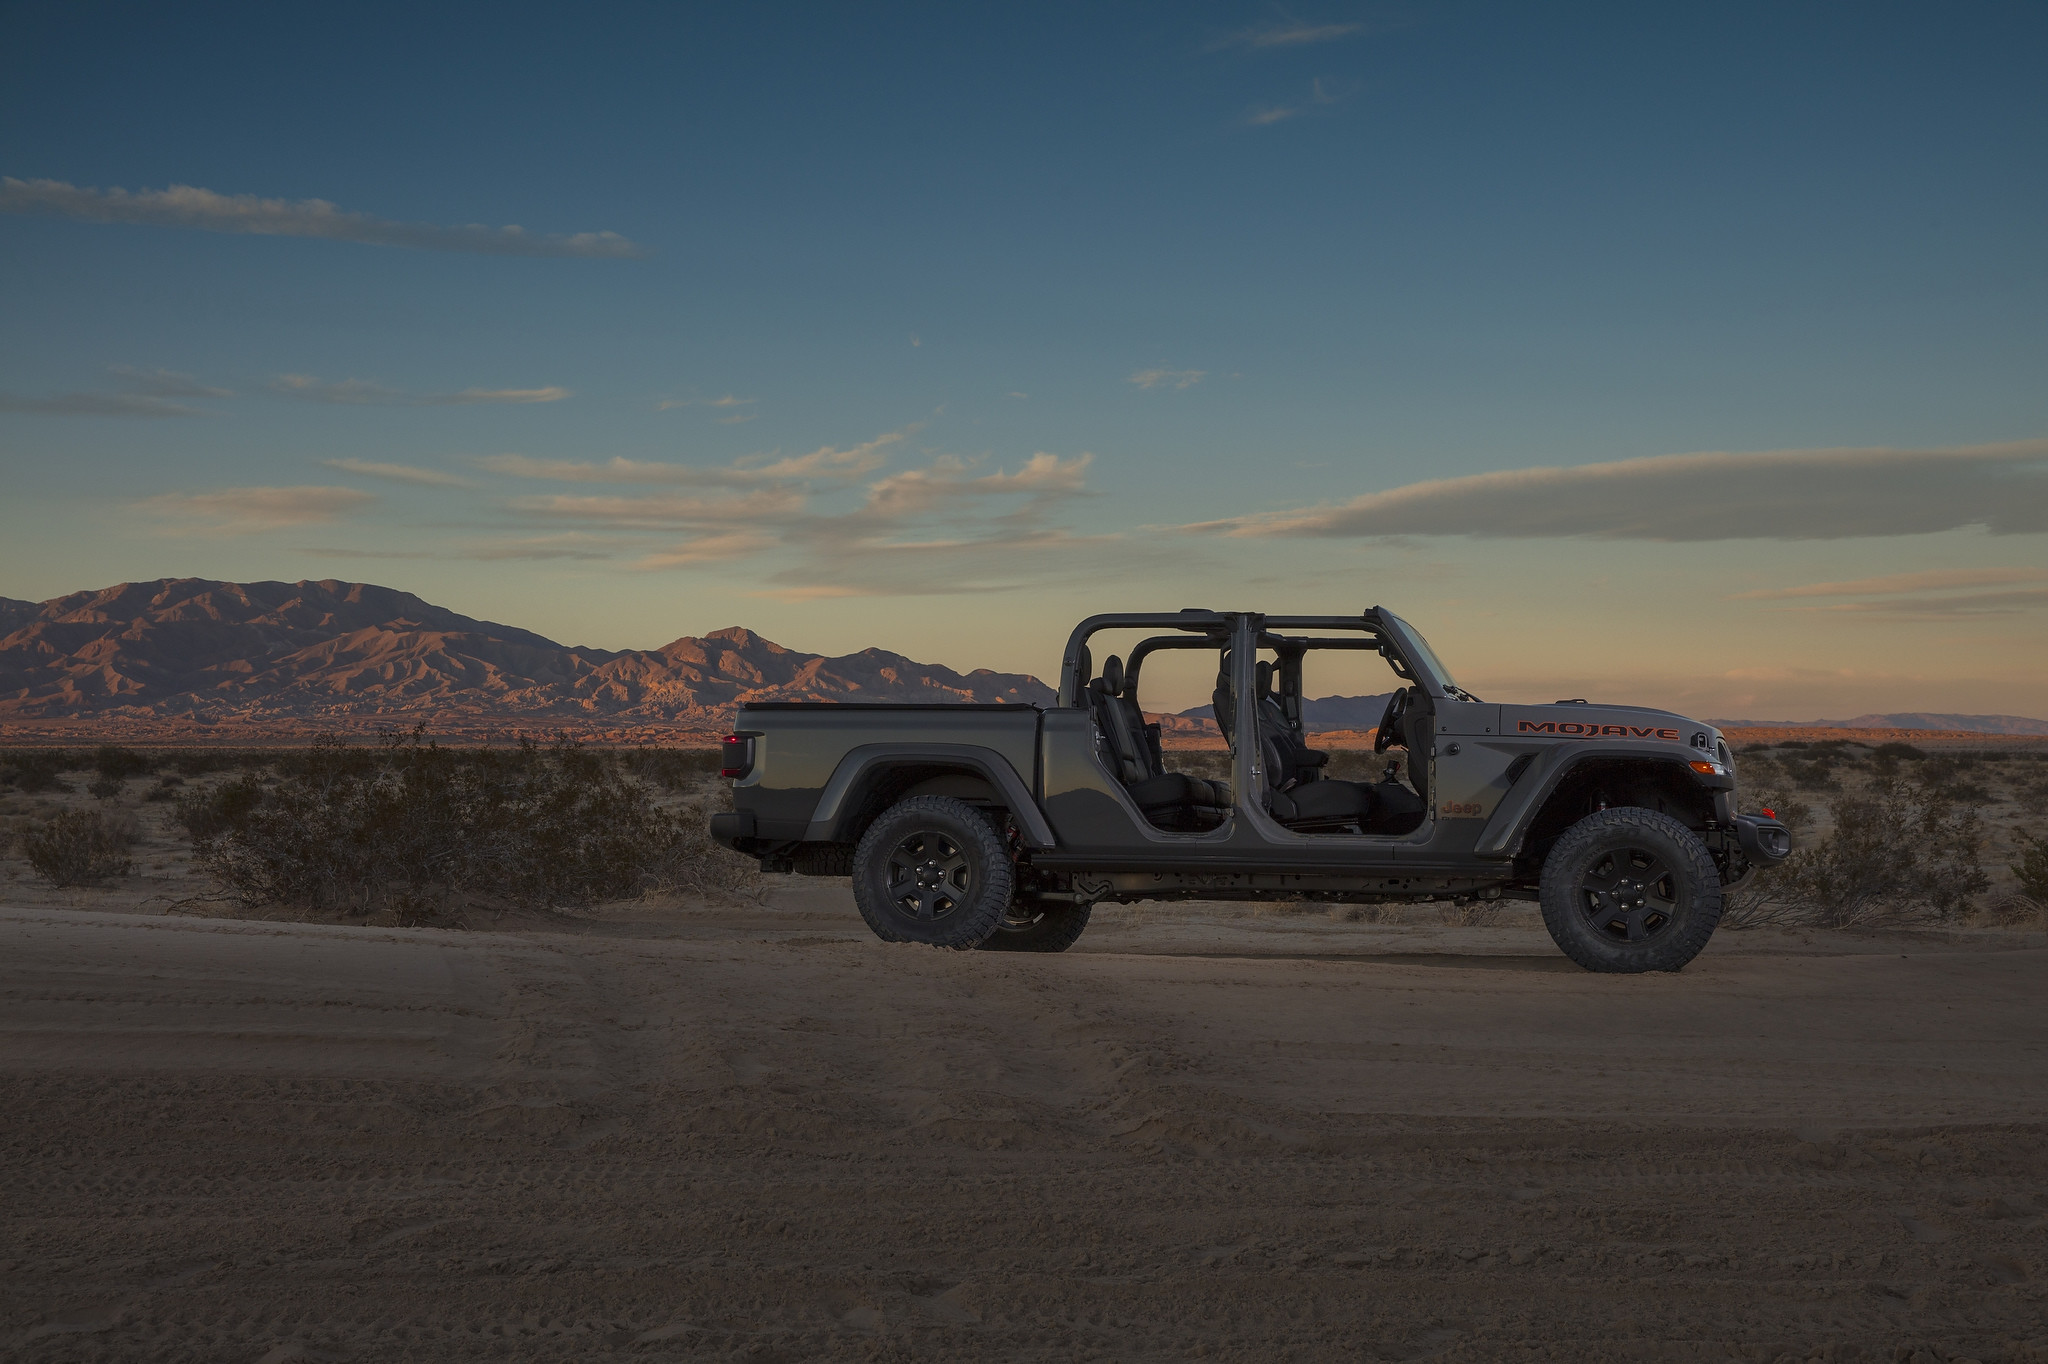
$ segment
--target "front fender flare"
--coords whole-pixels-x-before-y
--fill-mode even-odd
[[[1669,765],[1701,789],[1717,794],[1733,792],[1733,776],[1711,776],[1695,772],[1689,765],[1698,750],[1675,751],[1676,745],[1591,740],[1560,744],[1542,751],[1530,768],[1499,803],[1474,847],[1475,856],[1504,859],[1515,857],[1530,823],[1569,773],[1588,760],[1635,759]]]
[[[875,772],[898,766],[939,764],[967,769],[987,779],[1002,797],[1013,816],[1026,846],[1043,850],[1057,847],[1054,835],[1030,790],[1009,761],[996,751],[983,746],[945,743],[876,743],[853,747],[841,760],[820,795],[803,839],[807,842],[845,842],[846,825],[857,813],[857,803],[852,798]]]

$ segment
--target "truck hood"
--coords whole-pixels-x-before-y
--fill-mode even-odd
[[[1569,703],[1540,705],[1501,705],[1502,732],[1506,736],[1544,736],[1674,743],[1708,752],[1725,751],[1721,733],[1715,726],[1665,710],[1625,705]]]

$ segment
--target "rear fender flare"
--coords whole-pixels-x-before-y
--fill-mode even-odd
[[[1696,750],[1674,751],[1676,745],[1635,743],[1593,740],[1558,744],[1539,753],[1534,764],[1503,798],[1478,839],[1473,852],[1481,858],[1504,859],[1518,855],[1525,834],[1552,795],[1573,770],[1590,761],[1637,760],[1668,767],[1716,799],[1716,810],[1726,803],[1734,783],[1731,777],[1710,777],[1694,772],[1689,765]]]
[[[852,822],[859,814],[862,796],[873,779],[901,766],[938,766],[973,772],[988,781],[1002,798],[1028,847],[1051,850],[1056,844],[1053,833],[1030,790],[1008,760],[991,748],[975,745],[939,743],[878,743],[854,747],[842,758],[821,793],[804,836],[806,842],[849,842]]]

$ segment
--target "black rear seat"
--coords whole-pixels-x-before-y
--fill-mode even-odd
[[[1231,808],[1229,784],[1165,770],[1149,739],[1144,718],[1134,698],[1124,696],[1125,676],[1121,659],[1112,655],[1104,661],[1101,675],[1089,683],[1089,700],[1116,774],[1141,811],[1156,824],[1213,823],[1216,816]]]

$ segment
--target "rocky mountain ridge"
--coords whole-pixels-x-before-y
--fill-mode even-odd
[[[655,650],[608,650],[562,645],[532,632],[461,615],[395,589],[336,581],[234,583],[200,579],[166,579],[81,592],[38,604],[0,597],[0,731],[57,733],[82,720],[110,730],[357,728],[425,722],[438,731],[463,731],[511,722],[532,727],[645,726],[701,732],[723,728],[741,700],[1050,703],[1054,691],[1029,675],[977,670],[964,674],[875,648],[835,658],[789,650],[738,626],[680,639]]]

